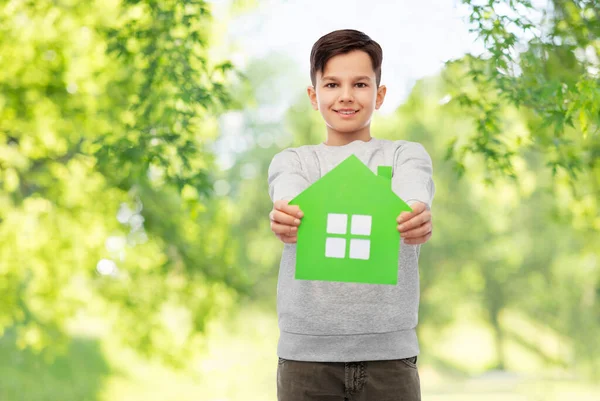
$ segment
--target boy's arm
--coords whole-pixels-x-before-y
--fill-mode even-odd
[[[297,230],[302,214],[298,206],[288,206],[288,202],[299,194],[310,185],[308,180],[303,172],[298,154],[294,150],[287,149],[275,155],[270,164],[268,171],[269,194],[274,205],[269,215],[271,223],[271,229],[276,236],[285,244],[292,244],[297,242]]]
[[[420,245],[425,243],[432,237],[432,226],[431,205],[435,192],[435,188],[432,176],[433,171],[431,158],[423,146],[415,142],[409,142],[397,149],[394,159],[394,170],[392,178],[392,188],[396,194],[414,209],[411,213],[405,212],[401,213],[398,219],[398,227],[405,244],[416,245],[417,256],[420,250]],[[422,204],[415,205],[416,201]]]
[[[273,203],[278,200],[290,200],[294,198],[310,185],[309,181],[303,171],[298,154],[294,150],[286,149],[275,155],[270,164],[268,171],[268,176],[269,194]]]
[[[394,158],[394,169],[392,179],[392,188],[395,193],[408,204],[410,205],[417,201],[424,203],[429,211],[430,210],[435,191],[435,187],[432,176],[433,170],[431,157],[421,144],[414,142],[408,142],[397,149]]]

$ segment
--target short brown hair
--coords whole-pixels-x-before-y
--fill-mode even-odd
[[[356,30],[348,29],[332,31],[323,36],[313,45],[310,56],[310,75],[313,86],[316,84],[316,76],[319,71],[323,73],[326,64],[329,59],[340,54],[345,54],[355,50],[360,50],[366,52],[370,57],[372,62],[372,66],[376,76],[376,84],[378,88],[381,80],[381,67],[383,56],[381,46],[364,33]]]

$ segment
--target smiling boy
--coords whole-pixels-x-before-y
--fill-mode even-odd
[[[371,137],[370,126],[373,112],[382,106],[387,88],[381,84],[382,48],[364,33],[354,30],[338,30],[321,37],[313,46],[310,57],[312,86],[307,87],[308,96],[314,109],[319,111],[326,125],[326,140],[319,144],[286,149],[274,156],[268,171],[269,193],[274,205],[270,215],[271,229],[284,244],[278,279],[277,304],[280,335],[278,346],[277,392],[279,401],[314,400],[364,401],[403,400],[420,400],[420,381],[416,362],[419,348],[415,329],[418,321],[419,287],[418,259],[421,245],[430,239],[432,233],[431,206],[435,191],[431,158],[421,144],[402,140],[390,141]],[[375,173],[380,165],[392,165],[392,190],[414,210],[398,216],[401,245],[398,266],[398,285],[392,285],[300,280],[294,279],[297,233],[303,214],[297,206],[289,206],[288,202],[352,154],[356,156]]]

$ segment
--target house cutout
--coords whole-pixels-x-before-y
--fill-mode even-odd
[[[298,205],[304,213],[297,235],[295,279],[364,283],[373,284],[397,284],[400,241],[396,218],[403,211],[413,211],[410,207],[393,192],[391,184],[392,166],[378,166],[377,176],[354,155],[351,155],[289,202],[290,205]]]

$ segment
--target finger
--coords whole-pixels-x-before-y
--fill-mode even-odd
[[[397,230],[400,231],[400,236],[404,238],[411,238],[420,237],[426,234],[431,231],[432,231],[433,226],[430,221],[429,221],[424,224],[420,226],[414,228],[410,230]]]
[[[410,219],[416,215],[415,213],[409,212],[401,212],[397,219],[397,223],[401,223]]]
[[[401,212],[397,220],[399,223],[403,221],[405,221],[419,214],[424,212],[427,208],[425,203],[416,201],[418,202],[415,202],[410,206],[412,210],[411,212]]]
[[[292,226],[296,226],[300,225],[300,219],[296,218],[285,213],[277,210],[272,210],[269,215],[271,221],[281,224]]]
[[[285,243],[289,244],[293,243],[297,243],[297,236],[290,236],[282,234],[278,235],[276,235],[279,240]]]
[[[423,244],[428,241],[431,237],[432,236],[432,232],[431,232],[426,235],[421,237],[404,239],[404,243],[410,245],[416,245]]]
[[[283,236],[282,239],[283,242],[287,244],[292,244],[297,243],[297,236]]]
[[[283,200],[279,200],[274,203],[274,207],[275,209],[283,212],[291,216],[295,216],[299,218],[303,217],[303,213],[297,205],[288,205],[289,201]]]
[[[402,220],[398,226],[399,232],[407,231],[421,226],[426,223],[431,221],[431,211],[425,211],[420,214],[414,216],[407,220]]]
[[[272,221],[271,224],[271,230],[276,234],[296,235],[297,233],[297,229],[299,229],[295,226],[291,226],[277,223]]]
[[[415,238],[423,236],[427,234],[432,231],[432,226],[431,222],[428,222],[423,225],[408,231],[400,231],[401,233],[401,237],[406,238]]]
[[[414,213],[418,214],[423,212],[426,208],[426,204],[422,202],[416,201],[410,206]]]

